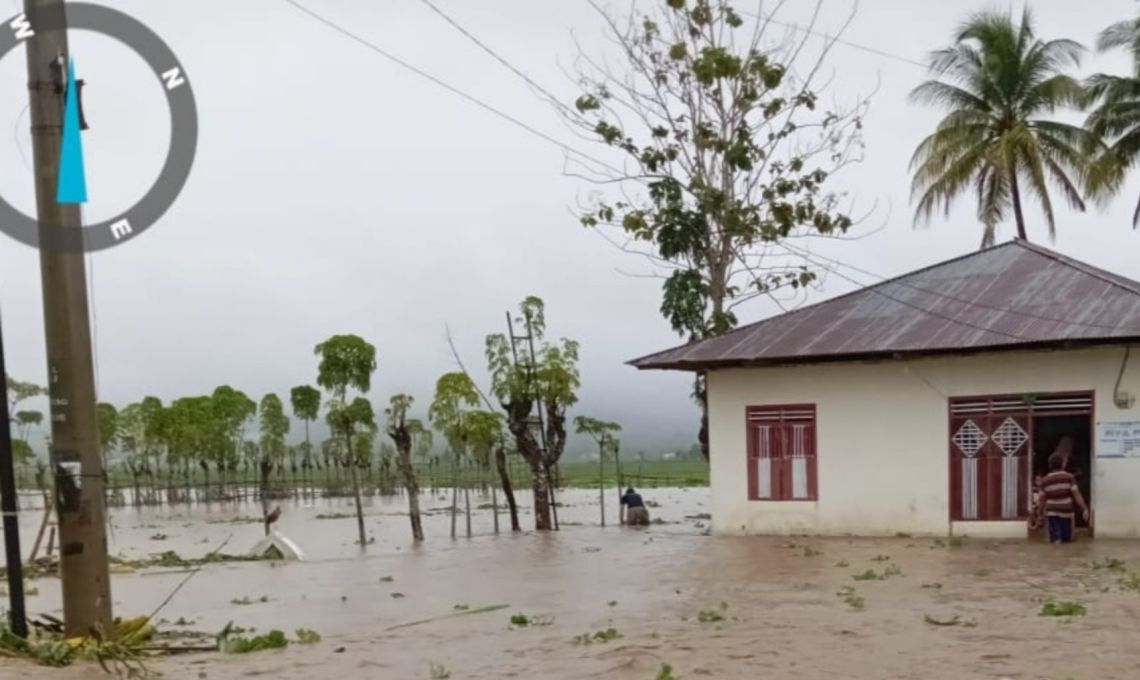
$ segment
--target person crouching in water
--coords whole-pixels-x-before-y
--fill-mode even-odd
[[[641,496],[635,492],[633,488],[629,487],[621,498],[621,509],[622,515],[621,520],[623,524],[627,524],[641,526],[647,526],[651,523],[648,511]]]

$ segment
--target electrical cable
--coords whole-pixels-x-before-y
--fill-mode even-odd
[[[464,91],[398,57],[322,15],[306,7],[296,0],[283,0],[287,3],[306,15],[407,70],[428,80],[462,98],[530,133],[530,134],[558,147],[565,152],[579,157],[615,172],[624,174],[623,170],[589,155],[541,131],[479,98]]]
[[[560,101],[559,98],[531,78],[524,72],[516,67],[475,36],[430,0],[419,0],[425,5],[472,42],[509,70],[519,77],[534,89],[542,94],[556,106],[564,111],[570,111],[570,107]]]
[[[772,15],[767,15],[740,10],[736,10],[741,14],[778,25],[842,45],[878,56],[890,59],[929,71],[929,65],[917,60],[851,41],[814,30],[796,23],[778,20]]]

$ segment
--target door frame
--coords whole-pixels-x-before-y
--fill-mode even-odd
[[[1024,518],[1012,519],[974,520],[955,519],[953,509],[954,479],[956,462],[952,426],[955,416],[955,406],[986,401],[986,410],[977,414],[990,416],[999,414],[1026,417],[1028,427],[1026,481],[1028,491],[1027,498],[1032,499],[1034,417],[1061,416],[1087,416],[1089,423],[1089,462],[1088,466],[1090,498],[1086,499],[1090,510],[1088,531],[1091,538],[1095,533],[1095,469],[1096,449],[1095,389],[1013,394],[1008,393],[952,396],[947,398],[948,447],[948,497],[947,510],[949,523],[960,522],[985,521],[1001,522],[1024,521]],[[1037,405],[1041,399],[1059,402],[1055,408],[1046,408],[1043,412]],[[1075,406],[1066,408],[1065,400],[1087,401],[1087,406]],[[1025,396],[1033,396],[1033,401],[1027,404]],[[1031,535],[1026,525],[1026,536]],[[994,409],[996,403],[1000,408]]]

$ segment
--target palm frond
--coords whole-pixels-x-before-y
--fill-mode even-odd
[[[929,221],[935,209],[941,206],[947,215],[954,199],[969,184],[971,180],[988,162],[988,146],[983,143],[952,158],[936,158],[940,171],[925,171],[920,167],[912,184],[912,196],[919,198],[916,207],[914,220],[915,224]]]
[[[975,94],[961,87],[936,80],[929,80],[914,88],[909,95],[910,101],[918,104],[943,106],[948,108],[969,109],[980,111],[987,111],[991,108],[989,104]]]
[[[992,165],[979,174],[978,189],[978,218],[985,228],[985,234],[983,238],[983,247],[993,244],[993,238],[998,224],[1005,219],[1006,212],[1010,202],[1010,186],[1008,173],[996,171]]]
[[[1022,171],[1028,180],[1027,185],[1031,193],[1036,196],[1045,215],[1050,240],[1055,239],[1056,231],[1056,222],[1052,204],[1049,193],[1042,159],[1034,142],[1028,134],[1025,138],[1018,140],[1018,148],[1017,152],[1018,159],[1017,168]]]
[[[1059,107],[1065,106],[1079,108],[1085,106],[1089,99],[1088,89],[1081,83],[1073,77],[1062,74],[1057,74],[1040,81],[1030,86],[1019,104],[1019,108],[1027,117],[1042,111],[1053,112]]]
[[[991,223],[989,224],[984,224],[983,236],[981,242],[981,249],[984,249],[992,247],[996,244],[996,223]]]
[[[1126,48],[1134,53],[1138,52],[1137,47],[1140,42],[1140,18],[1120,21],[1103,30],[1097,37],[1096,46],[1097,50],[1103,52],[1118,48]]]
[[[1037,44],[1033,50],[1039,56],[1041,65],[1047,67],[1051,72],[1067,67],[1078,67],[1087,49],[1082,43],[1069,39],[1057,39]]]
[[[1135,99],[1140,97],[1140,79],[1128,77],[1123,77],[1106,74],[1095,74],[1086,79],[1085,86],[1092,101],[1102,101],[1109,103],[1117,101]]]
[[[1049,175],[1055,184],[1060,188],[1070,207],[1081,212],[1086,212],[1086,206],[1080,192],[1061,166],[1055,161],[1047,158],[1044,162]]]

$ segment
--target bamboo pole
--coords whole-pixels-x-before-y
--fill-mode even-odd
[[[599,443],[599,496],[600,506],[601,526],[606,527],[605,512],[605,505],[604,498],[605,494],[604,473],[604,447],[605,437],[603,436]]]

